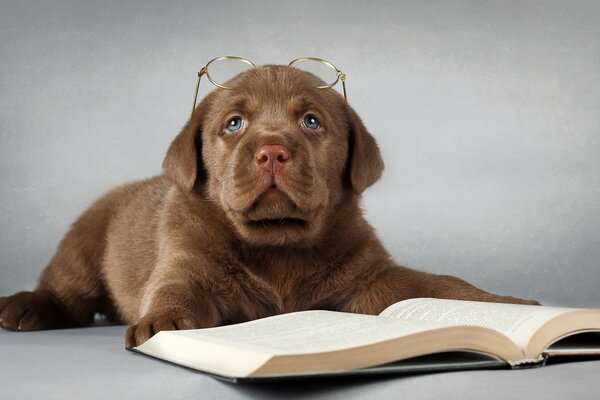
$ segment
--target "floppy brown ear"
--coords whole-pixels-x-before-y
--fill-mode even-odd
[[[349,137],[349,158],[348,162],[349,180],[353,190],[356,194],[360,194],[368,187],[374,183],[381,177],[384,167],[379,148],[373,136],[369,133],[359,117],[351,107],[346,105],[350,128]]]
[[[164,174],[171,180],[177,184],[185,191],[191,192],[196,184],[203,182],[206,177],[206,173],[202,158],[202,128],[207,115],[210,104],[209,96],[202,101],[202,102],[196,109],[194,113],[178,135],[172,142],[163,161],[162,166]]]

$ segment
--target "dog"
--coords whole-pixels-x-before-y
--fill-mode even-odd
[[[491,294],[453,276],[431,274],[396,265],[363,216],[359,202],[362,192],[380,178],[384,166],[377,143],[345,99],[333,89],[318,89],[314,76],[290,66],[254,67],[235,78],[232,90],[217,88],[205,97],[169,148],[163,162],[164,175],[114,188],[80,216],[60,243],[56,254],[42,273],[36,289],[0,298],[0,324],[4,329],[22,331],[90,325],[99,312],[114,322],[128,324],[125,341],[127,347],[137,346],[161,330],[203,328],[246,321],[282,313],[312,309],[324,309],[375,315],[395,302],[412,297],[429,297],[538,305],[535,301]]]

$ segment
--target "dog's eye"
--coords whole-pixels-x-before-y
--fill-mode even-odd
[[[304,116],[303,122],[304,126],[310,129],[317,129],[321,127],[319,120],[312,114],[308,114]]]
[[[226,128],[227,131],[232,132],[236,132],[240,130],[243,126],[243,120],[241,117],[237,116],[232,118],[228,121]]]

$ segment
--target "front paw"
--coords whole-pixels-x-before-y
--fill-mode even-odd
[[[126,347],[129,348],[135,347],[140,345],[149,339],[155,334],[163,330],[172,330],[193,329],[202,328],[201,324],[190,312],[179,310],[171,310],[151,312],[143,317],[135,324],[128,328],[125,337]]]

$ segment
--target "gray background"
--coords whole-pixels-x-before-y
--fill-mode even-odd
[[[65,2],[0,1],[0,296],[31,287],[69,225],[89,203],[113,185],[158,174],[165,148],[189,116],[196,69],[217,55],[237,54],[259,63],[285,63],[298,56],[311,55],[328,59],[347,74],[349,100],[380,143],[387,166],[383,180],[365,193],[366,214],[397,262],[434,272],[458,275],[488,290],[541,300],[549,304],[600,307],[600,117],[600,3],[596,1],[471,1],[435,2],[418,0],[398,2],[245,2]]]

